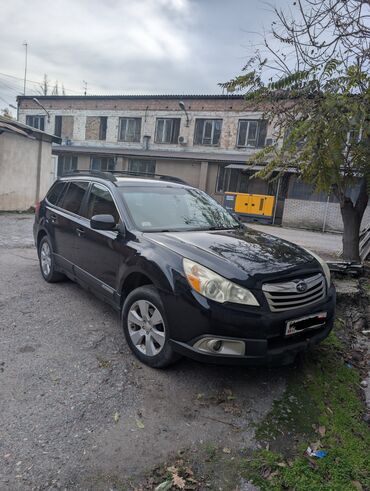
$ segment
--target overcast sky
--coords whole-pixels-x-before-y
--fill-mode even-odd
[[[217,84],[227,80],[239,73],[251,49],[249,44],[260,42],[257,32],[262,33],[264,27],[268,28],[273,15],[271,6],[260,0],[40,0],[10,0],[2,2],[0,20],[0,109],[14,103],[16,95],[23,92],[23,84],[25,49],[23,42],[28,42],[28,73],[27,94],[36,93],[45,73],[53,86],[56,80],[64,84],[67,94],[83,93],[83,81],[87,82],[87,94],[167,94],[186,93],[209,94],[221,92]],[[272,0],[273,5],[284,7],[291,3],[287,0]]]

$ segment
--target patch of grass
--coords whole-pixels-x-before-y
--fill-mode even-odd
[[[323,344],[307,357],[301,370],[291,376],[286,393],[281,401],[275,403],[273,409],[257,430],[257,437],[265,444],[270,443],[270,449],[256,452],[248,459],[241,460],[242,475],[256,484],[263,490],[292,489],[302,491],[342,491],[370,488],[370,434],[368,426],[362,419],[364,408],[361,398],[359,386],[360,378],[359,373],[345,364],[340,353],[345,347],[334,333]],[[309,458],[304,454],[309,445],[314,443],[328,452],[324,459]],[[272,445],[275,440],[279,445]]]

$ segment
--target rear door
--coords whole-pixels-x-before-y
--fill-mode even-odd
[[[75,257],[76,235],[81,222],[80,210],[84,201],[85,195],[89,185],[88,181],[73,181],[66,182],[64,187],[54,206],[47,205],[46,216],[48,227],[50,234],[56,263],[66,271],[72,274]]]
[[[115,218],[117,225],[120,221],[120,216],[112,195],[109,189],[105,185],[98,183],[92,183],[90,190],[83,212],[84,216],[82,225],[83,231],[77,234],[76,251],[76,276],[84,282],[92,286],[105,298],[112,303],[115,297],[115,293],[118,287],[117,282],[118,271],[124,254],[125,242],[124,237],[117,231],[111,231],[95,230],[90,227],[90,220],[94,215],[103,214],[107,214],[111,215]]]

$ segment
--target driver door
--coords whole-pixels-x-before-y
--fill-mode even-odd
[[[79,227],[76,244],[76,259],[75,263],[76,275],[81,281],[92,287],[101,295],[111,303],[114,302],[116,291],[118,287],[117,276],[122,259],[122,254],[123,238],[118,231],[113,231],[95,230],[90,227],[90,220],[94,215],[103,214],[108,214],[113,216],[118,224],[120,220],[119,212],[110,191],[105,185],[98,183],[93,183],[90,188],[86,207],[83,213],[84,215],[83,225]]]

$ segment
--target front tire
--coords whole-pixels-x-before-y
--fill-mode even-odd
[[[50,241],[46,235],[41,240],[39,244],[38,252],[40,268],[42,276],[48,283],[52,283],[61,281],[65,279],[65,276],[61,273],[55,270],[55,263],[52,248]]]
[[[163,368],[168,366],[178,360],[181,357],[175,353],[169,343],[169,329],[163,305],[159,294],[155,287],[147,285],[136,289],[129,294],[124,303],[122,311],[122,316],[123,328],[126,340],[130,348],[138,359],[148,366],[155,368]]]

